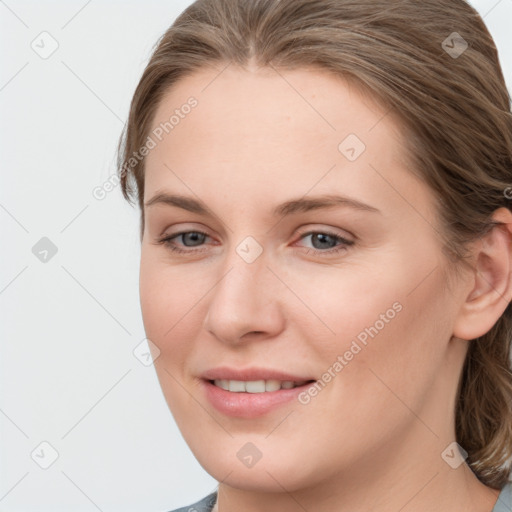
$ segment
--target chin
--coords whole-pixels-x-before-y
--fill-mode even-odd
[[[311,459],[307,460],[299,450],[285,448],[285,440],[274,439],[278,444],[271,445],[263,439],[259,440],[255,435],[251,446],[250,436],[245,436],[230,438],[222,442],[213,443],[209,446],[205,443],[188,443],[203,469],[219,482],[241,490],[274,493],[282,493],[284,487],[289,493],[311,486],[315,478],[323,479],[324,475],[320,468],[316,469]],[[259,455],[255,445],[260,446]],[[281,450],[275,448],[281,446]]]

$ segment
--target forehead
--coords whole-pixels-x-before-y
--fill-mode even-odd
[[[201,69],[180,80],[169,89],[160,102],[153,119],[152,130],[168,120],[173,113],[180,110],[192,96],[199,103],[192,113],[194,118],[201,122],[195,124],[194,129],[198,136],[209,136],[235,134],[239,137],[264,132],[274,135],[279,130],[294,128],[290,135],[308,135],[312,141],[334,135],[338,137],[348,130],[355,132],[362,138],[386,116],[386,131],[393,130],[398,137],[398,122],[364,91],[340,77],[319,68],[304,68],[293,70],[278,70],[270,67],[242,69],[233,65]],[[266,136],[265,141],[269,144],[272,139]],[[220,129],[211,131],[213,124]]]
[[[259,188],[262,194],[293,187],[296,194],[303,194],[318,181],[327,188],[352,182],[353,192],[375,178],[375,169],[405,168],[405,149],[399,122],[368,95],[342,79],[320,69],[277,70],[272,68],[243,69],[226,65],[200,70],[182,79],[170,88],[158,106],[153,120],[150,136],[160,129],[161,137],[146,159],[145,200],[165,185],[191,188],[204,193],[213,190],[250,186],[256,193]],[[192,97],[195,107],[189,109]],[[335,166],[337,173],[328,173]]]

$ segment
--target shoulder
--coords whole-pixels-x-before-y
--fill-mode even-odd
[[[512,484],[510,481],[502,488],[495,506],[492,512],[510,512],[512,509]]]
[[[212,509],[216,501],[217,497],[217,492],[213,492],[198,502],[194,504],[177,509],[170,512],[211,512]]]

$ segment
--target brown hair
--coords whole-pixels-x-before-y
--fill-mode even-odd
[[[124,197],[130,202],[136,190],[141,214],[141,240],[144,227],[144,159],[132,158],[146,142],[158,103],[174,83],[201,68],[231,63],[243,67],[250,62],[283,70],[316,66],[355,83],[360,90],[368,92],[401,121],[413,170],[432,188],[439,202],[439,216],[448,251],[461,262],[468,243],[492,228],[491,216],[496,209],[509,206],[505,191],[512,180],[512,123],[510,100],[493,40],[479,14],[463,0],[235,0],[197,0],[180,15],[159,41],[134,94],[127,124],[119,145],[118,171]],[[512,378],[509,355],[512,330],[511,305],[488,333],[470,343],[459,385],[459,398],[456,405],[456,440],[469,454],[467,461],[480,481],[499,490],[508,480],[512,450]]]

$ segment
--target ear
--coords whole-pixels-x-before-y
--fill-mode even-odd
[[[494,213],[492,218],[494,222],[499,223],[476,243],[474,257],[475,266],[470,281],[471,287],[460,310],[455,322],[453,336],[465,340],[472,340],[485,334],[493,327],[505,310],[512,297],[512,212],[506,208],[500,208]]]

